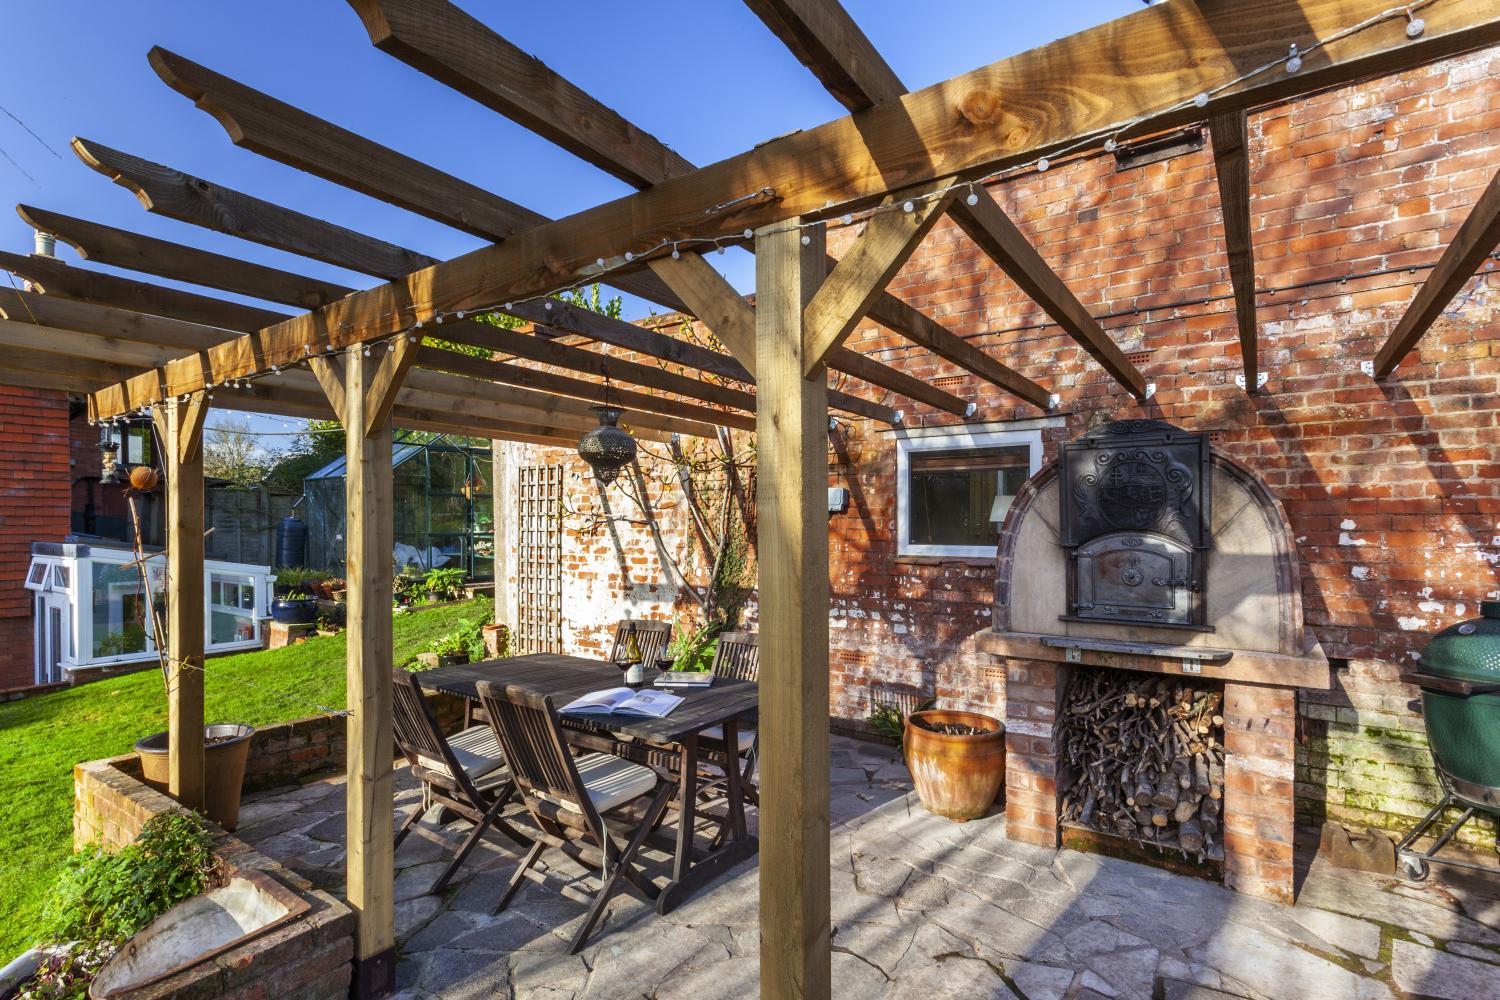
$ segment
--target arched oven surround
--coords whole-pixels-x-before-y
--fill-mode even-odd
[[[1059,772],[1055,727],[1072,665],[1139,671],[1223,683],[1225,770],[1223,837],[1225,882],[1241,891],[1286,901],[1292,897],[1293,768],[1296,690],[1330,687],[1329,663],[1304,623],[1295,540],[1280,503],[1253,472],[1194,435],[1158,421],[1120,421],[1064,447],[1064,458],[1047,465],[1025,484],[1009,510],[998,545],[993,626],[976,641],[1004,669],[1007,719],[1007,835],[1054,847],[1059,841],[1060,786],[1070,778]],[[1151,454],[1155,469],[1127,468],[1106,485],[1099,476],[1079,487],[1080,469],[1097,470],[1129,457],[1135,442],[1177,445],[1173,455]],[[1096,504],[1123,502],[1127,510],[1103,518]],[[1183,475],[1209,487],[1185,498]],[[1063,504],[1063,475],[1073,479],[1072,504]],[[1096,465],[1098,448],[1115,448],[1114,454]],[[1153,515],[1152,504],[1171,510],[1166,521]]]

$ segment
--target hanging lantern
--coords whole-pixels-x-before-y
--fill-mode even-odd
[[[633,461],[637,453],[637,444],[627,432],[616,425],[623,411],[616,407],[606,405],[591,408],[599,414],[599,426],[585,433],[578,443],[578,454],[591,466],[598,481],[607,485],[617,477],[621,469]]]
[[[101,467],[100,482],[104,484],[111,484],[117,481],[119,470],[117,460],[119,450],[109,423],[101,423],[99,445],[101,456]]]

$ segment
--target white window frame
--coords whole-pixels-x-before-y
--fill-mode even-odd
[[[934,451],[981,450],[999,447],[1028,446],[1028,478],[1040,470],[1042,463],[1041,423],[1028,422],[1028,426],[1019,427],[1002,425],[939,427],[897,430],[895,434],[897,450],[897,511],[896,528],[898,556],[939,557],[973,559],[995,558],[996,545],[979,546],[916,544],[908,542],[910,535],[910,457],[913,452]]]

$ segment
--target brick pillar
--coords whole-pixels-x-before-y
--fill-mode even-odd
[[[1226,682],[1224,703],[1226,757],[1223,820],[1225,882],[1239,892],[1288,903],[1293,902],[1293,844],[1295,799],[1293,790],[1296,690]]]
[[[1053,848],[1059,845],[1058,757],[1053,727],[1067,677],[1067,666],[1055,662],[1009,659],[1005,661],[1006,679],[1006,796],[1007,838]]]

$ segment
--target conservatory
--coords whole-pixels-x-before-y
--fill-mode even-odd
[[[98,544],[35,542],[25,586],[34,593],[34,681],[39,684],[76,680],[80,672],[143,662],[156,658],[155,628],[147,606],[151,597],[164,606],[166,559],[160,552],[146,557],[149,593],[132,549]],[[271,597],[271,571],[268,566],[205,560],[205,642],[209,654],[260,647],[263,623]]]
[[[486,580],[493,577],[494,553],[491,448],[468,444],[465,439],[439,435],[411,435],[394,443],[392,450],[393,482],[394,554],[397,571],[460,567],[469,580]],[[307,565],[342,575],[344,571],[346,462],[341,456],[305,479],[301,515],[308,528]]]

